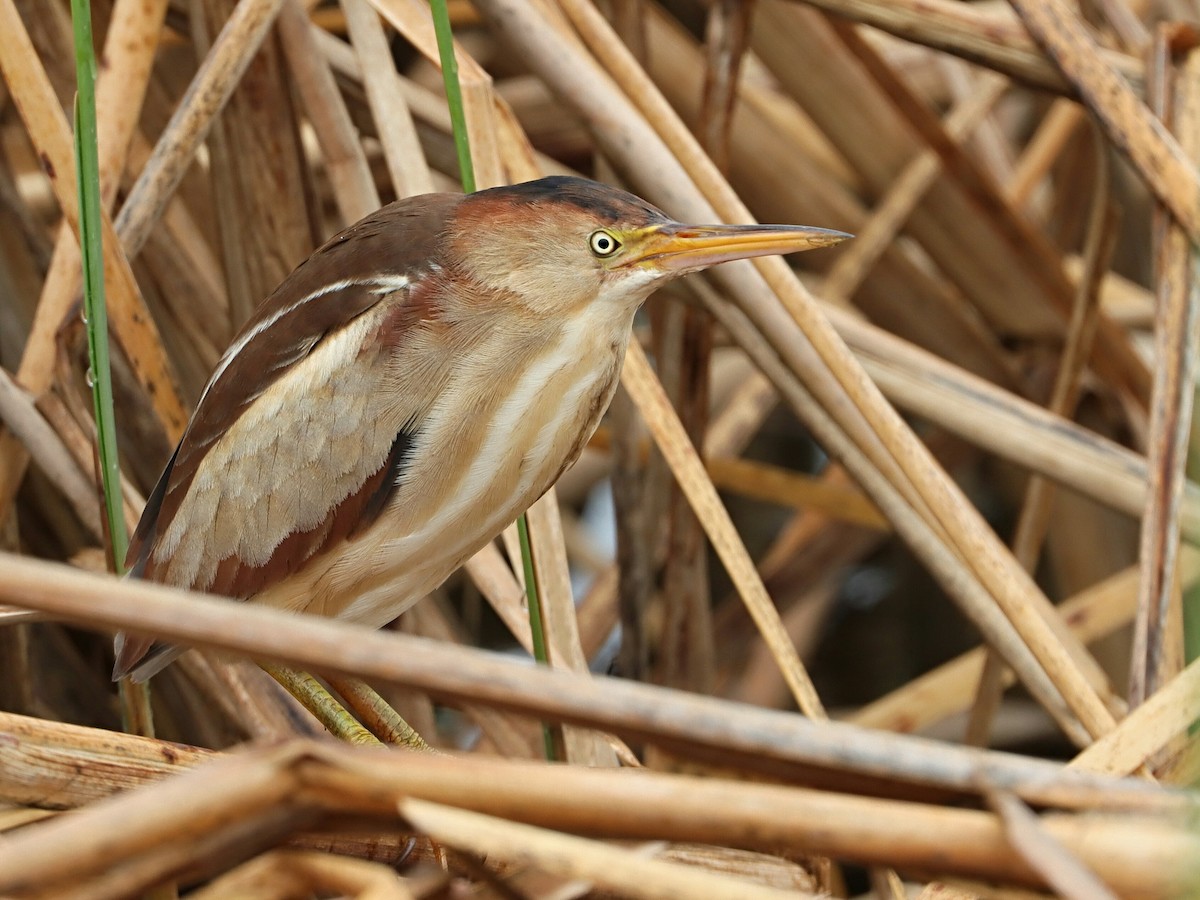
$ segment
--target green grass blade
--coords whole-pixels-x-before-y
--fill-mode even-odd
[[[432,15],[448,104],[452,122],[455,147],[460,169],[460,177],[464,192],[471,193],[477,189],[464,112],[462,93],[456,58],[453,49],[453,38],[446,0],[431,0]]]
[[[110,366],[101,233],[101,201],[99,184],[95,92],[95,57],[92,40],[90,9],[87,0],[72,0],[78,90],[75,105],[75,159],[80,211],[80,241],[83,271],[83,305],[89,356],[88,380],[92,393],[105,512],[114,570],[121,575],[128,542],[120,489],[120,473]]]
[[[549,661],[534,567],[526,514],[522,514],[517,520],[518,537],[520,546],[531,635],[535,658],[540,665],[548,665]],[[543,724],[543,736],[546,759],[553,760],[557,758],[555,737],[551,729]]]
[[[74,105],[76,182],[78,189],[83,291],[83,311],[89,358],[88,377],[97,432],[97,450],[112,571],[123,575],[128,542],[123,506],[109,351],[102,240],[102,203],[100,191],[95,96],[96,69],[89,0],[71,0],[78,87]],[[123,724],[127,732],[153,737],[154,733],[148,686],[124,680],[119,687]],[[172,891],[154,896],[173,896]]]

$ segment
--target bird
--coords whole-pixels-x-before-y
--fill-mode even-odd
[[[298,266],[258,307],[217,363],[181,439],[148,499],[125,559],[131,577],[379,628],[430,592],[541,496],[578,457],[614,396],[637,310],[653,290],[674,278],[726,261],[826,247],[850,236],[830,229],[780,225],[688,225],[629,192],[579,177],[556,176],[464,194],[430,193],[392,202],[333,237]],[[182,651],[146,635],[117,635],[114,678],[146,679],[167,665]]]

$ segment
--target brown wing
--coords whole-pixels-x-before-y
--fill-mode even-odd
[[[218,365],[183,438],[147,502],[126,559],[134,577],[245,598],[290,575],[317,554],[350,536],[383,510],[401,475],[413,435],[420,429],[419,410],[386,390],[384,356],[402,342],[395,337],[429,314],[422,304],[429,284],[417,285],[426,263],[435,261],[441,225],[458,198],[451,195],[431,195],[391,205],[330,241],[298,268],[261,306]],[[150,648],[149,642],[134,638],[119,643],[118,676],[131,670]]]

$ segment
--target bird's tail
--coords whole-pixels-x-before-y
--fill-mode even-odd
[[[114,644],[115,650],[115,661],[112,677],[113,682],[129,676],[136,683],[143,682],[164,669],[183,653],[183,648],[160,642],[149,637],[121,632],[116,635]]]

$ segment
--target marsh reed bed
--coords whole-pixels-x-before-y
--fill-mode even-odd
[[[1191,245],[1200,237],[1200,67],[1194,5],[1170,0],[774,0],[653,3],[648,0],[456,0],[450,4],[465,132],[480,188],[570,171],[628,187],[684,221],[796,222],[853,232],[855,241],[815,254],[729,265],[660,293],[645,307],[612,410],[581,459],[527,515],[546,664],[535,666],[521,549],[512,528],[439,591],[380,633],[114,578],[98,470],[81,282],[72,116],[76,81],[70,5],[64,0],[0,0],[0,777],[0,894],[5,896],[428,897],[1187,897],[1198,891],[1197,745],[1200,491],[1190,478],[1197,314]],[[463,183],[430,10],[418,0],[96,0],[98,187],[121,480],[116,515],[131,529],[214,365],[255,305],[325,238],[391,200]],[[251,661],[257,657],[373,683],[437,753],[337,744]],[[152,682],[153,737],[109,681],[112,631],[139,629],[199,648]],[[396,724],[389,711],[359,710],[362,723],[388,743]]]

